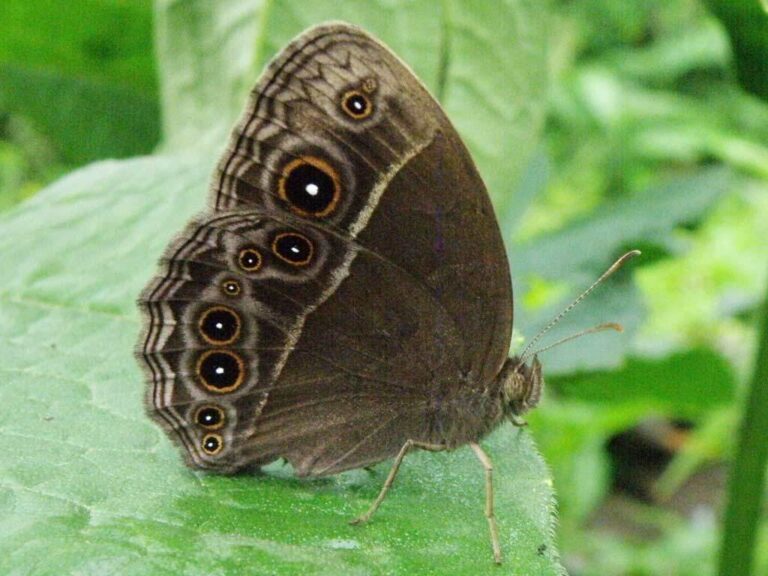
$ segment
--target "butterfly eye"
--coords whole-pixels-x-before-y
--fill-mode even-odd
[[[254,247],[247,247],[240,250],[238,257],[238,263],[243,270],[247,272],[255,272],[261,267],[262,261],[260,253]]]
[[[195,413],[194,419],[197,424],[203,427],[211,430],[215,430],[220,428],[224,425],[225,417],[224,411],[219,406],[211,405],[206,405],[199,408]]]
[[[226,393],[234,391],[242,384],[245,374],[244,364],[241,358],[233,352],[224,350],[208,350],[201,355],[196,366],[198,376],[204,387],[213,392],[220,393]]]
[[[239,316],[232,310],[228,308],[220,306],[216,306],[205,311],[200,318],[198,325],[201,334],[206,341],[212,344],[219,345],[231,344],[239,337],[241,325]]]
[[[301,234],[290,232],[285,232],[277,235],[272,243],[272,250],[274,254],[282,260],[294,266],[302,266],[306,265],[311,261],[313,254],[313,246],[310,240]]]
[[[345,93],[342,98],[341,105],[342,110],[350,117],[355,120],[362,120],[370,116],[373,111],[373,104],[366,94],[358,90],[350,90]]]
[[[240,285],[238,281],[232,280],[225,280],[222,284],[222,289],[225,295],[233,297],[238,296],[242,290]]]
[[[323,217],[333,212],[339,200],[341,191],[339,178],[337,173],[326,161],[310,156],[305,156],[293,160],[286,165],[282,171],[278,192],[280,197],[289,204],[294,211],[301,215],[310,215],[316,217]]]
[[[212,456],[218,454],[222,450],[223,446],[223,441],[220,435],[216,434],[207,434],[203,439],[202,444],[202,448],[205,453]]]

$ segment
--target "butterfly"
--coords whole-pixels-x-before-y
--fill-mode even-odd
[[[357,522],[369,520],[391,486],[403,457],[413,448],[441,452],[469,444],[486,472],[486,510],[494,558],[499,563],[501,552],[493,507],[492,462],[478,442],[508,418],[514,421],[539,402],[543,379],[538,357],[508,357],[513,321],[513,300],[509,267],[502,239],[485,186],[464,144],[441,108],[410,69],[384,45],[358,27],[334,22],[305,31],[278,54],[258,81],[212,177],[209,210],[192,220],[167,247],[157,274],[138,299],[144,321],[136,355],[147,376],[147,412],[180,447],[189,466],[226,474],[253,469],[284,457],[298,476],[325,476],[395,458],[395,463],[376,502]]]

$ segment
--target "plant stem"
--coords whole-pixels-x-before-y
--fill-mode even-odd
[[[727,506],[725,514],[718,576],[749,576],[753,574],[755,545],[764,490],[766,466],[768,459],[768,287],[762,314],[758,348],[754,371],[744,410],[744,415],[739,435],[737,450],[730,474]]]

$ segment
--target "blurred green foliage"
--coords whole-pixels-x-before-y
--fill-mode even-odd
[[[676,509],[674,499],[702,472],[733,456],[734,427],[755,351],[758,308],[768,269],[768,15],[752,0],[551,1],[549,5],[549,100],[542,140],[536,145],[541,119],[536,112],[520,124],[494,99],[487,100],[505,119],[496,126],[487,109],[472,115],[473,85],[465,82],[486,57],[471,32],[491,23],[500,28],[482,39],[497,42],[509,20],[470,8],[470,2],[314,3],[225,1],[157,1],[156,14],[163,27],[176,32],[157,36],[158,64],[153,58],[150,0],[52,2],[5,0],[0,6],[0,211],[12,206],[58,176],[91,160],[148,153],[160,139],[159,109],[163,110],[163,136],[168,150],[197,145],[198,126],[223,127],[239,107],[258,67],[298,29],[331,16],[361,23],[388,41],[436,92],[468,142],[490,187],[509,248],[516,291],[516,335],[528,337],[623,249],[640,245],[646,256],[615,277],[561,325],[552,338],[601,321],[622,321],[628,335],[601,335],[549,352],[543,358],[549,386],[542,407],[530,416],[532,433],[550,466],[559,500],[559,542],[564,563],[572,575],[714,575],[720,536],[715,507],[708,498],[695,511]],[[661,478],[655,503],[617,501],[613,489],[615,464],[605,447],[616,434],[650,418],[684,418],[695,428]],[[115,310],[113,287],[71,277],[67,288],[72,299],[85,298],[95,310]],[[215,41],[232,65],[221,67],[209,44],[191,42],[197,30],[213,26],[229,32]],[[498,61],[506,73],[481,78],[480,93],[495,95],[506,89],[514,63]],[[526,114],[525,98],[541,90],[541,77],[526,69],[526,86],[508,107]],[[465,32],[447,53],[432,42],[446,27]],[[764,530],[759,542],[757,571],[768,572],[768,539]],[[157,183],[187,173],[163,164],[153,168]],[[41,279],[36,296],[47,296],[61,288]],[[163,83],[162,99],[154,78],[157,67]],[[516,155],[520,141],[535,152]],[[604,520],[611,513],[623,521],[612,525]],[[14,285],[5,293],[18,294],[24,288]],[[193,194],[202,206],[202,187]],[[215,130],[205,141],[223,137]],[[482,144],[489,133],[494,145]]]
[[[713,13],[719,17],[730,38],[736,72],[742,87],[764,99],[768,99],[768,60],[765,56],[768,52],[768,8],[763,0],[762,4],[751,0],[705,0]]]
[[[663,502],[715,462],[730,457],[740,403],[733,374],[748,375],[755,349],[757,304],[765,288],[768,257],[768,105],[744,90],[760,95],[766,75],[758,72],[768,59],[764,43],[765,15],[755,15],[753,2],[709,2],[674,1],[614,2],[605,0],[557,3],[558,20],[551,53],[555,79],[546,139],[551,175],[542,202],[533,205],[520,232],[525,238],[581,221],[585,228],[605,204],[626,196],[639,202],[646,189],[712,165],[731,168],[727,193],[703,221],[686,223],[664,239],[651,231],[641,242],[651,244],[651,264],[641,268],[636,275],[648,312],[633,343],[630,362],[614,373],[583,373],[551,379],[549,403],[531,418],[536,437],[553,470],[560,500],[561,541],[568,567],[577,574],[714,574],[719,536],[711,502],[703,501],[697,515],[673,513],[658,506],[637,505],[631,510],[618,510],[606,496],[610,489],[612,462],[605,450],[609,437],[650,416],[685,417],[697,425],[692,435],[657,486]],[[602,524],[606,510],[629,520],[608,530]],[[767,571],[768,542],[763,536],[756,574]],[[734,26],[734,12],[750,12],[755,20],[747,27]],[[733,35],[754,33],[750,50],[744,50],[746,38],[731,42]]]
[[[5,0],[0,5],[0,175],[0,210],[36,190],[55,177],[77,166],[102,158],[130,156],[150,152],[159,139],[159,110],[156,71],[152,42],[152,0],[75,0],[64,2]]]

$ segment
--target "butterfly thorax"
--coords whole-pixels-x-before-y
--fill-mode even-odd
[[[429,419],[429,424],[425,437],[419,439],[426,442],[443,445],[451,449],[459,447],[471,442],[477,442],[488,434],[504,421],[505,416],[502,398],[497,387],[495,392],[483,387],[465,386],[449,399],[445,399],[435,402],[433,398],[432,415]]]
[[[434,404],[434,419],[428,435],[423,441],[442,444],[452,448],[478,441],[491,432],[508,418],[516,421],[516,417],[535,407],[539,401],[543,384],[541,365],[535,356],[530,364],[523,362],[518,356],[507,359],[493,381],[486,386],[472,386],[470,382],[465,382],[450,399],[443,399]]]

